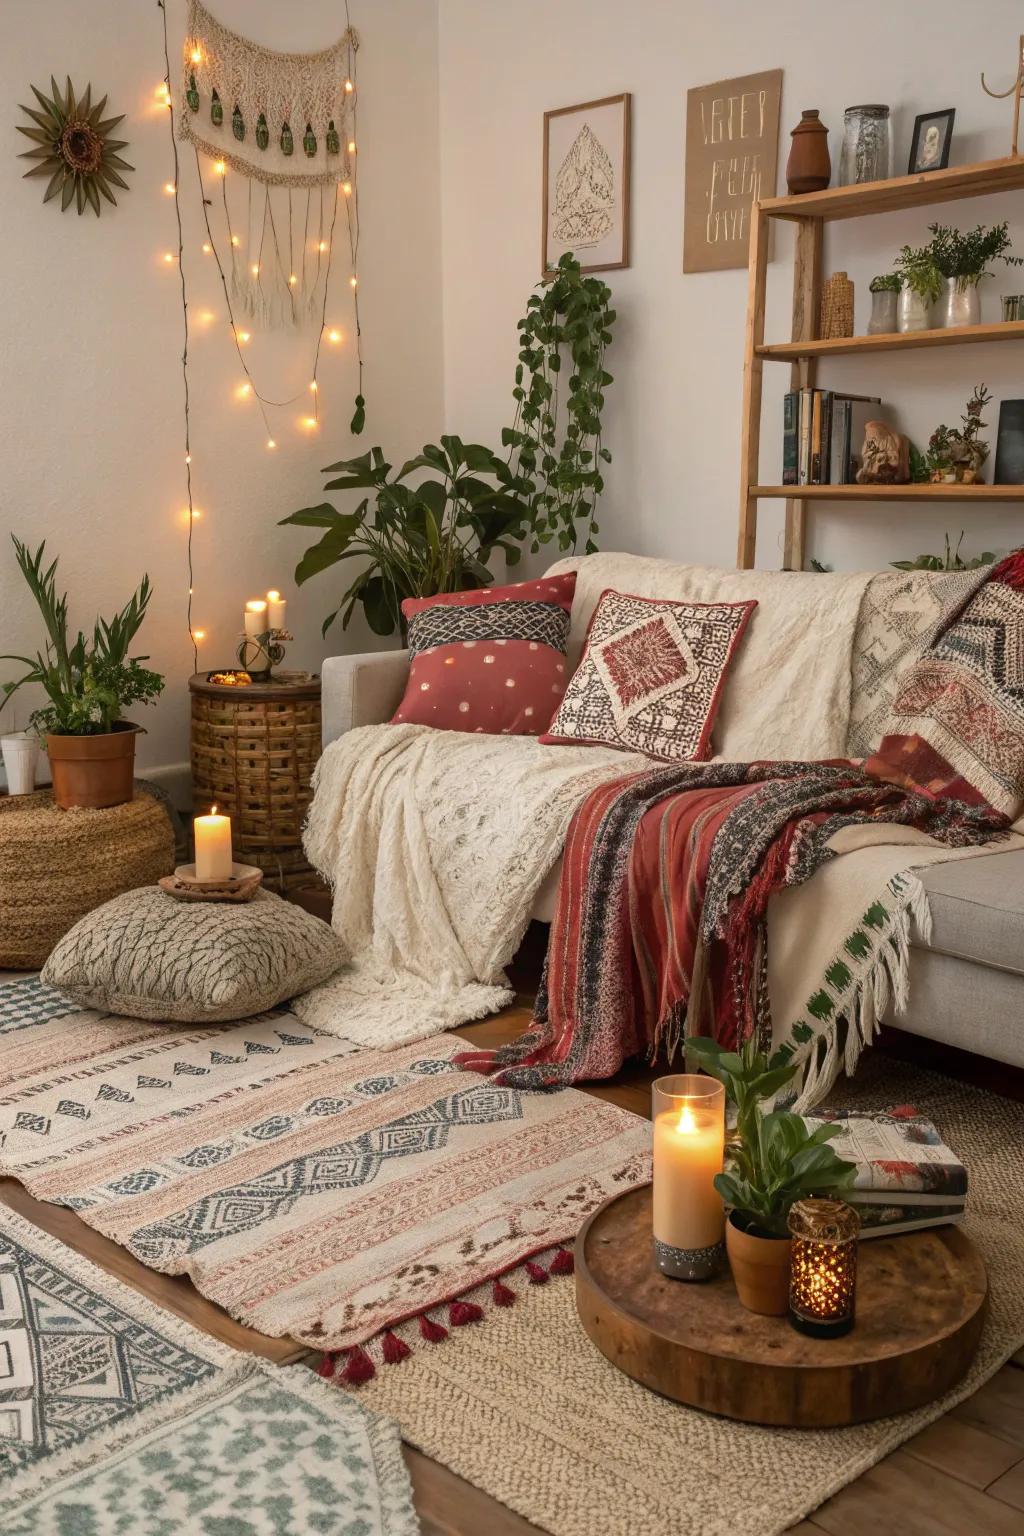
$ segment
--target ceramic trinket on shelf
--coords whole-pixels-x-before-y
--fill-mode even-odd
[[[805,109],[798,124],[791,133],[792,144],[786,167],[787,189],[792,196],[827,189],[831,178],[831,163],[828,145],[828,129],[820,120],[818,109]]]
[[[866,423],[864,440],[860,458],[860,466],[856,475],[856,483],[864,485],[879,484],[905,484],[910,482],[909,459],[910,440],[883,420],[874,420]]]

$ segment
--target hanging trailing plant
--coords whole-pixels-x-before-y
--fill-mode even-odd
[[[63,93],[51,75],[51,97],[47,97],[34,86],[30,86],[41,110],[21,106],[35,126],[18,126],[18,130],[38,146],[18,157],[37,162],[25,173],[25,177],[48,176],[43,203],[61,193],[61,211],[65,211],[74,199],[79,216],[89,205],[98,217],[101,211],[100,195],[116,207],[113,185],[128,190],[128,184],[118,172],[135,170],[117,154],[128,142],[110,138],[111,131],[123,120],[123,115],[103,119],[106,95],[93,107],[91,85],[87,85],[83,96],[77,99],[69,76]]]
[[[578,260],[566,252],[553,273],[529,299],[525,316],[518,323],[521,344],[513,394],[517,407],[514,425],[503,430],[501,442],[512,450],[512,465],[531,514],[531,552],[557,538],[560,550],[574,550],[582,537],[587,553],[596,551],[596,503],[605,485],[601,466],[612,460],[602,441],[602,414],[607,386],[614,381],[603,365],[616,315],[610,306],[611,290],[600,279],[583,275]],[[563,379],[563,363],[568,363],[568,376]]]

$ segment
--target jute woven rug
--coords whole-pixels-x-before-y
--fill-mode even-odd
[[[968,1231],[985,1256],[991,1287],[990,1311],[979,1352],[967,1378],[948,1397],[914,1413],[838,1431],[768,1430],[688,1410],[646,1391],[608,1364],[586,1337],[577,1319],[571,1278],[523,1291],[514,1306],[433,1349],[422,1349],[358,1389],[359,1399],[399,1420],[406,1440],[555,1536],[775,1536],[981,1385],[1024,1341],[1024,1106],[877,1058],[830,1100],[867,1107],[913,1102],[936,1123],[970,1169]]]

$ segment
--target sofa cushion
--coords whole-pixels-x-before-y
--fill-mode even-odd
[[[393,717],[394,723],[419,724],[441,729],[494,734],[537,735],[546,730],[569,682],[566,654],[575,572],[502,587],[404,601],[401,608],[407,621],[411,664],[405,693]]]
[[[162,1022],[211,1023],[250,1017],[324,982],[348,960],[347,947],[328,924],[274,894],[261,890],[247,903],[181,902],[154,885],[130,891],[99,907],[78,922],[54,948],[42,972],[42,980],[85,1008]]]
[[[932,934],[927,948],[984,966],[997,967],[1024,976],[1024,850],[988,854],[929,867],[920,871],[932,915]],[[1024,1046],[1024,1016],[1018,1021]]]
[[[694,604],[642,598],[610,590],[604,593],[592,617],[583,656],[547,733],[541,739],[544,743],[580,742],[617,747],[667,761],[703,761],[710,755],[711,730],[730,664],[756,603]]]

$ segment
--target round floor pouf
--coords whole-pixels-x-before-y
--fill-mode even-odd
[[[125,891],[155,882],[174,870],[174,834],[167,812],[153,796],[139,792],[131,802],[105,809],[58,809],[49,790],[41,790],[29,795],[0,797],[0,967],[34,969],[41,966],[58,940],[88,912]]]
[[[321,750],[321,688],[319,676],[299,682],[283,680],[239,686],[212,684],[203,674],[191,678],[191,761],[194,810],[198,813],[215,806],[230,817],[235,860],[261,868],[265,884],[281,894],[316,882],[302,845],[303,824],[312,798],[311,778]]]

